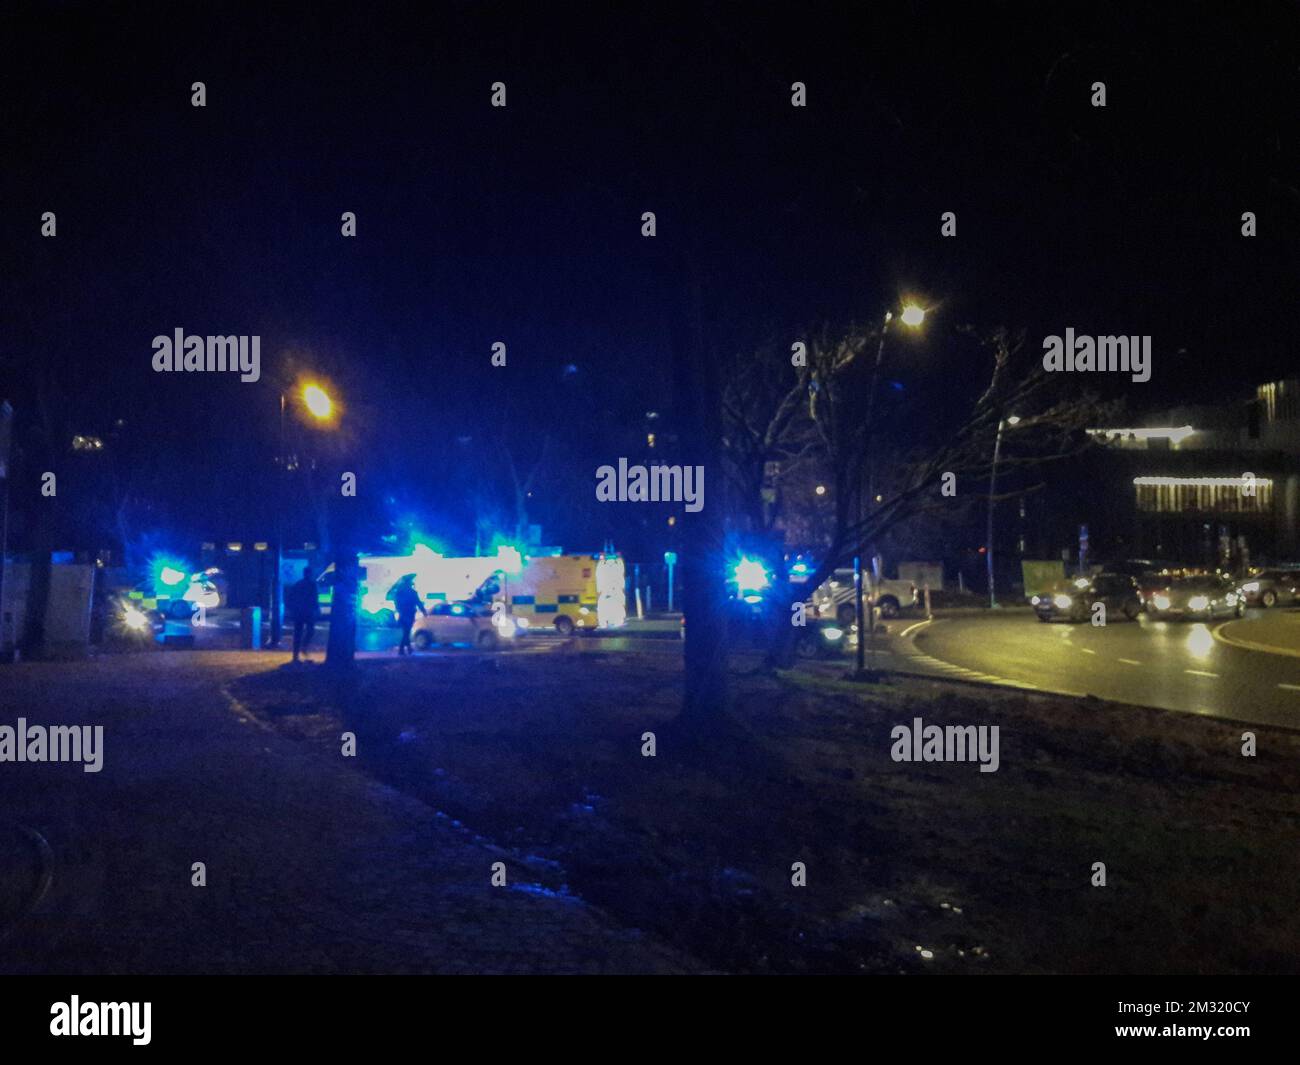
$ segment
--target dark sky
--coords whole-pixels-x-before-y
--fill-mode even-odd
[[[594,468],[644,410],[667,404],[669,344],[680,291],[679,252],[689,246],[706,265],[711,343],[724,355],[825,319],[876,318],[903,290],[921,293],[936,310],[927,343],[948,345],[961,322],[1027,327],[1033,346],[1054,331],[1153,335],[1152,382],[1098,381],[1138,410],[1180,400],[1212,400],[1295,371],[1300,200],[1296,114],[1300,96],[1300,25],[1294,4],[1019,5],[665,6],[424,4],[335,6],[17,4],[4,25],[1,390],[17,406],[24,434],[42,373],[67,424],[102,433],[119,416],[217,505],[243,506],[251,467],[273,442],[278,383],[292,361],[331,376],[353,412],[348,444],[388,458],[372,467],[393,498],[451,486],[462,459],[447,442],[449,425],[485,452],[501,434],[523,455],[552,430],[571,437],[564,459]],[[261,334],[264,381],[257,385],[151,372],[151,338],[180,326],[194,333]],[[508,343],[508,369],[488,366],[494,340]],[[38,235],[44,210],[58,212],[58,238]],[[358,213],[358,238],[339,236],[342,211]],[[657,212],[659,237],[638,235],[643,210]],[[507,83],[508,108],[489,107],[490,84]],[[1240,237],[1242,211],[1258,214],[1259,237]],[[792,81],[807,83],[808,108],[789,106]],[[939,217],[957,212],[958,238],[941,239]],[[207,108],[190,107],[190,84],[206,82]],[[1092,82],[1106,82],[1108,106],[1089,106]]]

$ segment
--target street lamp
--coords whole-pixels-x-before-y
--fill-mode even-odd
[[[999,421],[996,434],[990,478],[986,538],[986,561],[990,608],[998,607],[995,595],[994,570],[994,550],[993,545],[996,480],[1002,437],[1004,426],[1016,426],[1021,420],[1019,416],[1013,415]]]
[[[282,638],[281,575],[283,544],[283,499],[285,495],[283,477],[287,470],[287,460],[285,452],[285,416],[289,393],[282,389],[279,394],[279,434],[278,457],[282,478],[281,490],[276,493],[276,529],[271,592],[271,610],[269,646],[278,647]],[[302,405],[317,422],[328,423],[335,413],[335,405],[328,393],[318,384],[309,381],[297,389]]]
[[[301,391],[304,404],[310,413],[319,420],[328,419],[332,413],[333,404],[329,396],[318,384],[306,384]]]
[[[869,389],[866,425],[869,449],[869,479],[867,496],[871,499],[875,499],[874,486],[875,451],[870,439],[874,431],[874,409],[879,373],[881,368],[885,343],[889,328],[894,316],[892,311],[885,311]],[[854,559],[855,610],[858,635],[857,652],[857,667],[860,672],[865,670],[865,643],[868,632],[874,637],[874,596],[869,603],[871,608],[865,620],[863,606],[861,556],[863,546],[860,542],[858,552]],[[917,304],[908,302],[902,309],[900,316],[903,323],[911,328],[919,328],[925,317],[925,310]],[[861,514],[862,506],[859,498],[859,509]]]

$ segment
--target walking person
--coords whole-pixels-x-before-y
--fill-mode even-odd
[[[414,585],[414,575],[405,575],[394,587],[391,597],[395,607],[401,632],[401,638],[398,650],[399,655],[412,653],[411,632],[417,610],[422,615],[428,614]]]
[[[292,663],[299,663],[300,653],[305,656],[314,631],[319,612],[316,583],[310,578],[309,567],[304,567],[302,578],[285,590],[285,605],[293,625],[293,646]]]

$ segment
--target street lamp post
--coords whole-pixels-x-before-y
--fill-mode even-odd
[[[1021,419],[1015,415],[999,420],[995,441],[990,477],[986,537],[986,561],[990,608],[997,608],[994,577],[994,549],[993,545],[995,500],[997,469],[1000,457],[1000,451],[1004,426],[1015,426]]]
[[[860,515],[874,503],[874,486],[875,452],[871,439],[874,434],[874,410],[878,381],[887,334],[894,316],[892,311],[885,312],[871,378],[868,400],[866,426],[868,434],[868,497],[866,507],[859,505]],[[854,558],[855,590],[855,611],[858,636],[857,647],[857,667],[860,672],[865,671],[865,645],[869,637],[874,638],[874,589],[867,599],[864,619],[864,598],[862,592],[862,574],[861,557],[865,546],[860,540],[857,553]],[[916,304],[908,304],[902,309],[901,317],[904,324],[912,328],[918,328],[924,321],[925,310]]]
[[[283,503],[286,481],[284,437],[286,401],[285,391],[281,390],[279,394],[279,421],[277,465],[279,470],[275,494],[275,544],[273,558],[273,570],[271,583],[270,628],[269,647],[278,647],[282,639],[281,580],[283,542]]]
[[[287,485],[287,459],[285,451],[285,419],[287,403],[287,393],[282,389],[279,394],[279,426],[278,461],[280,472],[275,501],[275,544],[271,590],[270,646],[278,647],[282,638],[282,594],[283,508]],[[302,404],[311,416],[321,423],[328,423],[335,413],[333,400],[319,384],[307,383],[299,390]]]

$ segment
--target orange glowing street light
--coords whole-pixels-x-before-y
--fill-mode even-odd
[[[332,416],[334,405],[329,395],[318,384],[307,384],[302,389],[301,395],[304,404],[309,412],[318,420],[326,420]]]

